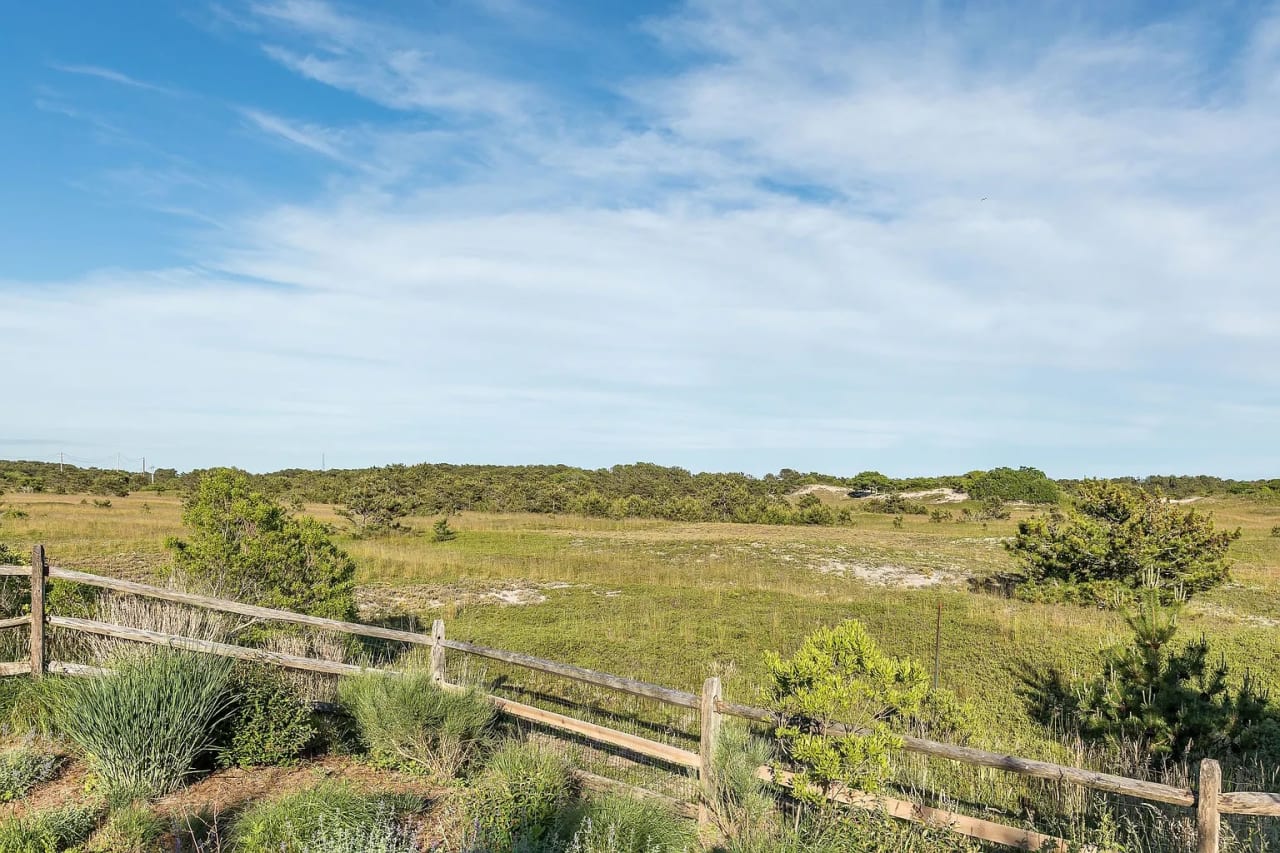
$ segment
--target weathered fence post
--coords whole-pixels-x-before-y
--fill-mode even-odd
[[[445,649],[442,643],[445,636],[445,624],[443,620],[437,619],[432,622],[431,636],[432,640],[429,671],[433,682],[441,685],[445,679]]]
[[[721,715],[716,705],[722,694],[722,686],[719,678],[714,676],[706,679],[702,688],[700,707],[700,741],[699,756],[700,760],[699,773],[700,788],[702,801],[699,808],[699,822],[704,825],[708,823],[710,818],[710,808],[715,799],[714,777],[714,765],[721,726]]]
[[[1202,760],[1200,767],[1197,795],[1197,834],[1198,842],[1197,853],[1218,853],[1219,849],[1220,822],[1219,801],[1222,779],[1220,765],[1216,760],[1207,758]]]
[[[45,673],[46,664],[45,643],[45,595],[48,570],[43,544],[35,544],[32,550],[30,593],[30,656],[32,677],[39,678]]]

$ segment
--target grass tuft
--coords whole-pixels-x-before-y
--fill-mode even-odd
[[[454,693],[443,690],[425,673],[409,673],[399,678],[370,674],[344,680],[339,687],[340,701],[355,719],[361,738],[376,761],[384,766],[427,775],[439,781],[455,778],[473,760],[495,740],[496,711],[492,703],[476,692]]]
[[[65,682],[56,699],[58,729],[84,752],[87,760],[102,779],[112,800],[155,797],[178,789],[195,771],[196,764],[212,749],[213,731],[228,709],[227,684],[231,669],[228,660],[186,652],[159,649],[118,658],[112,675]]]

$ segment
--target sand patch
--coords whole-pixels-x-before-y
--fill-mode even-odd
[[[874,564],[832,559],[826,559],[814,565],[814,570],[821,574],[845,578],[853,578],[877,586],[911,589],[917,589],[955,583],[964,578],[961,574],[938,570],[921,570],[895,564]]]

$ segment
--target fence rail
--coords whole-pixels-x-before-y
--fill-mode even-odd
[[[444,680],[446,650],[497,661],[700,712],[699,751],[695,752],[498,696],[489,696],[503,714],[699,773],[705,810],[721,718],[734,717],[761,723],[776,722],[770,710],[722,700],[719,679],[710,677],[697,694],[528,655],[446,638],[444,622],[436,619],[429,634],[322,618],[49,566],[42,545],[33,548],[32,567],[0,567],[0,576],[31,578],[31,614],[0,620],[0,629],[30,626],[31,661],[0,663],[0,677],[29,674],[38,677],[47,672],[84,676],[103,675],[107,670],[86,664],[47,661],[44,639],[45,626],[321,673],[343,675],[394,672],[192,638],[45,612],[45,582],[50,578],[227,613],[430,647],[431,674],[445,689],[463,689]],[[974,766],[983,767],[1196,810],[1198,853],[1218,852],[1221,814],[1280,817],[1280,794],[1263,792],[1220,792],[1221,773],[1216,760],[1203,760],[1197,790],[1189,789],[914,737],[903,737],[903,750]],[[836,791],[832,798],[859,807],[881,809],[901,819],[944,826],[960,834],[1023,850],[1068,849],[1066,840],[1025,829],[883,796],[856,791]],[[791,774],[761,766],[757,775],[780,786],[790,786]],[[583,773],[602,785],[608,780]]]

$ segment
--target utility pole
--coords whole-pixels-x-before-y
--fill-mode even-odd
[[[147,472],[146,461],[145,456],[142,459],[142,467],[141,472],[145,478]]]
[[[326,464],[325,455],[323,451],[322,453],[322,467],[321,469],[323,473],[326,469]]]
[[[121,453],[117,451],[117,463],[116,470],[118,471],[122,470],[121,459]]]
[[[60,457],[59,464],[59,470],[60,476],[63,472],[64,460],[64,453],[60,451],[59,456]]]

